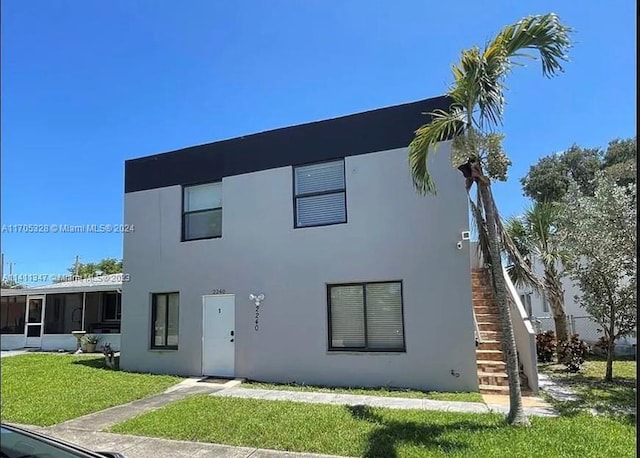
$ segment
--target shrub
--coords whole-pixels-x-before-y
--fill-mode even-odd
[[[605,356],[607,353],[608,346],[609,344],[609,340],[605,336],[601,336],[598,340],[598,341],[593,347],[593,352],[598,355]]]
[[[568,341],[563,341],[558,344],[557,349],[560,362],[565,365],[569,372],[578,372],[591,350],[588,344],[579,338],[579,334],[572,334]]]
[[[556,349],[557,343],[555,338],[555,334],[553,330],[550,330],[543,333],[538,333],[536,336],[536,345],[537,349],[538,361],[544,363],[551,362],[553,358],[554,353]]]

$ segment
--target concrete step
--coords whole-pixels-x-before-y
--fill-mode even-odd
[[[509,390],[508,386],[502,386],[486,385],[481,383],[480,385],[479,383],[479,390],[480,394],[490,394],[507,395],[509,394]]]
[[[478,360],[477,363],[478,373],[506,373],[506,364],[502,361],[482,360]]]
[[[481,338],[486,341],[487,340],[496,340],[501,342],[502,340],[502,335],[501,331],[491,331],[481,330]]]
[[[481,343],[480,342],[476,348],[478,350],[502,350],[502,344],[501,340],[485,340],[483,339]]]
[[[503,355],[502,351],[496,350],[476,350],[476,354],[477,360],[483,361],[487,360],[496,361],[504,361]]]
[[[479,384],[487,386],[508,386],[508,377],[506,373],[489,373],[479,372],[478,375]]]
[[[478,326],[481,332],[484,331],[493,331],[497,332],[501,330],[501,326],[499,323],[489,322],[484,322],[478,321]]]
[[[489,323],[500,323],[500,318],[499,314],[495,313],[476,313],[476,318],[478,322]]]
[[[495,314],[499,316],[499,312],[496,304],[490,303],[492,304],[475,305],[475,303],[473,309],[476,314]]]

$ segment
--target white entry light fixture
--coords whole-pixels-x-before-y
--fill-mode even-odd
[[[249,297],[250,300],[255,301],[255,304],[256,306],[260,304],[264,299],[265,298],[264,294],[257,294],[259,295],[250,294]]]

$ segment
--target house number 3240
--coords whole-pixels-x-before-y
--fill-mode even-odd
[[[226,290],[224,289],[213,289],[212,294],[225,294]]]

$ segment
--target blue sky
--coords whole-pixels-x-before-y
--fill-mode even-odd
[[[517,214],[527,202],[522,196],[519,180],[538,158],[577,143],[586,147],[606,146],[610,139],[635,136],[636,94],[635,4],[628,0],[588,2],[531,0],[515,2],[461,0],[457,2],[323,1],[268,0],[245,2],[134,0],[55,0],[6,0],[2,2],[1,224],[122,224],[124,160],[250,133],[441,95],[450,81],[450,68],[464,48],[483,43],[503,26],[529,14],[558,13],[563,21],[576,29],[575,44],[565,75],[544,80],[538,63],[515,71],[510,79],[504,128],[506,148],[513,161],[509,182],[493,187],[502,214]],[[1,234],[5,263],[14,262],[14,274],[64,273],[77,254],[83,262],[122,256],[121,234]]]

